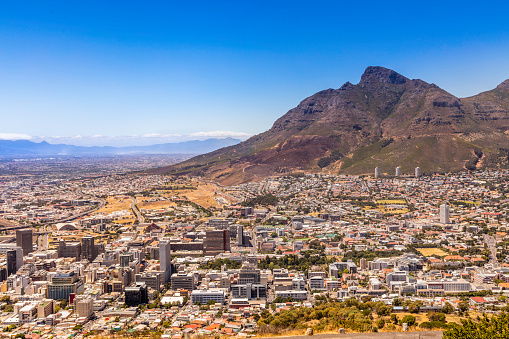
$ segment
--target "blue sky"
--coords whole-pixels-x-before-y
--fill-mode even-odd
[[[0,138],[16,138],[32,136],[34,140],[80,144],[142,144],[229,135],[243,137],[266,131],[274,121],[305,98],[322,89],[339,87],[346,81],[357,83],[366,66],[377,65],[391,68],[408,77],[433,82],[457,96],[469,96],[492,88],[509,77],[509,4],[432,1],[423,2],[393,1],[324,1],[320,2],[300,1],[203,1],[133,1],[11,1],[0,4]]]

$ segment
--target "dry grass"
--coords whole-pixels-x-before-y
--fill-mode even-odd
[[[196,187],[196,183],[192,183],[197,189],[187,190],[171,190],[159,191],[163,196],[168,197],[176,196],[185,197],[191,201],[200,205],[206,208],[217,207],[222,207],[214,198],[214,193],[220,189],[219,187],[213,184],[205,183],[199,183]],[[138,207],[143,208],[139,204]]]
[[[427,257],[432,256],[438,256],[442,257],[443,256],[447,256],[448,254],[442,250],[438,248],[417,248],[418,251],[423,255]]]
[[[105,206],[99,210],[94,213],[95,214],[100,213],[104,213],[109,214],[113,212],[121,211],[125,210],[130,211],[130,206],[132,201],[128,198],[113,196],[109,196],[111,197],[107,197],[106,202],[107,202]]]
[[[175,206],[177,204],[171,201],[151,201],[153,202],[147,201],[143,201],[142,202],[140,198],[136,198],[140,201],[137,205],[139,209],[145,209],[149,210],[160,209],[164,209]]]

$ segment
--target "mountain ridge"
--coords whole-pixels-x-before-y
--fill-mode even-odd
[[[270,129],[237,145],[195,157],[177,165],[153,170],[158,173],[203,175],[226,184],[256,180],[269,175],[278,175],[300,171],[357,174],[372,173],[373,167],[383,167],[388,174],[398,165],[408,173],[418,166],[426,172],[448,172],[469,168],[496,167],[507,166],[509,119],[509,79],[503,82],[493,89],[468,98],[458,98],[434,84],[418,79],[410,79],[392,70],[377,66],[369,66],[365,71],[356,85],[347,82],[337,89],[326,89],[304,99],[298,105],[276,120]]]
[[[237,144],[240,140],[232,138],[223,138],[221,139],[211,138],[204,140],[194,140],[176,143],[169,143],[157,144],[146,146],[127,146],[123,147],[103,146],[79,146],[63,144],[51,144],[45,141],[37,143],[27,140],[0,140],[0,157],[25,156],[60,156],[64,155],[69,156],[77,155],[88,156],[115,155],[144,154],[199,154],[209,152],[221,148]]]

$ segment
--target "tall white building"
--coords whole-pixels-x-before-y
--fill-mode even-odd
[[[449,205],[445,204],[441,204],[443,205],[440,205],[440,223],[445,224],[449,224],[450,222],[450,218]]]
[[[380,169],[381,168],[377,167],[375,169],[375,178],[381,177],[380,176]]]
[[[167,239],[161,239],[159,242],[160,269],[164,274],[164,282],[165,284],[171,280],[171,245],[169,240]]]
[[[421,175],[421,171],[420,167],[416,167],[415,170],[415,177],[417,178],[421,177],[422,173]]]
[[[395,175],[397,177],[401,176],[401,168],[399,165],[397,168],[396,166]]]

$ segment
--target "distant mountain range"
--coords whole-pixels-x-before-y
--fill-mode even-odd
[[[225,147],[234,145],[242,141],[234,138],[226,138],[222,139],[209,139],[201,141],[197,140],[175,143],[169,143],[146,146],[114,147],[107,146],[101,147],[97,146],[91,147],[60,144],[50,144],[44,141],[39,143],[23,140],[10,141],[8,140],[0,140],[0,157],[16,157],[25,156],[29,157],[38,156],[91,156],[114,155],[145,154],[201,154],[209,152]]]
[[[418,165],[423,172],[445,172],[486,168],[507,168],[509,161],[509,80],[505,81],[494,89],[468,98],[458,98],[435,85],[419,80],[411,80],[392,70],[381,67],[367,67],[357,86],[348,82],[337,89],[326,89],[307,98],[276,121],[271,129],[236,145],[197,156],[179,164],[152,170],[152,173],[199,174],[226,184],[233,184],[255,180],[271,175],[281,175],[300,171],[311,172],[357,174],[372,174],[375,167],[380,167],[382,173],[393,174],[396,166],[401,166],[403,174],[413,172]]]

